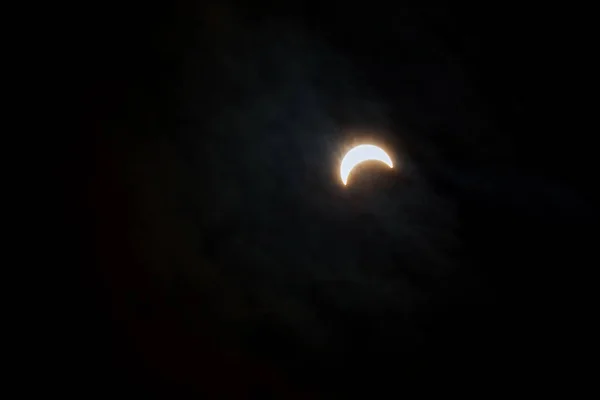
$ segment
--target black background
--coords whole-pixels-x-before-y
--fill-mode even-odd
[[[75,231],[70,239],[77,266],[61,303],[59,364],[67,367],[59,384],[87,395],[97,393],[165,397],[196,395],[221,398],[346,397],[361,389],[371,396],[455,388],[487,394],[503,389],[548,387],[550,381],[567,383],[584,360],[581,285],[592,265],[591,155],[586,136],[565,116],[569,101],[562,91],[575,77],[561,65],[576,62],[562,10],[530,9],[493,5],[440,7],[420,1],[386,5],[382,2],[278,4],[234,1],[229,3],[179,2],[172,4],[127,6],[104,3],[80,11],[76,20],[82,41],[74,48],[85,98],[83,132],[73,143],[74,155],[66,159],[63,178],[69,185]],[[387,145],[407,166],[392,172],[367,167],[347,189],[335,182],[336,156],[357,131]]]

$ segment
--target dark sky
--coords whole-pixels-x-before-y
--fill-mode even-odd
[[[565,100],[558,93],[568,75],[556,65],[569,48],[545,11],[486,6],[441,8],[418,1],[386,5],[382,2],[339,3],[185,2],[117,8],[103,3],[80,18],[81,32],[89,40],[78,51],[82,67],[86,125],[67,175],[75,189],[76,241],[84,251],[65,311],[67,373],[87,391],[162,398],[188,395],[224,398],[344,398],[360,390],[401,395],[415,388],[425,392],[445,382],[470,389],[479,381],[483,393],[537,382],[530,372],[561,374],[570,353],[557,326],[578,326],[570,307],[574,285],[590,259],[593,234],[591,199],[587,196],[592,154],[582,133],[566,131],[559,114]],[[339,184],[339,159],[351,144],[363,141],[382,144],[398,162],[394,171],[368,165],[355,171],[347,188]]]

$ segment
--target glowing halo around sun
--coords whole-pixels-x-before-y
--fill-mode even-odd
[[[391,159],[386,152],[379,147],[372,145],[365,144],[363,145],[359,145],[351,149],[344,157],[341,162],[340,171],[341,179],[344,185],[347,185],[348,178],[353,168],[357,165],[365,161],[374,160],[383,162],[391,168],[393,168],[393,164]]]

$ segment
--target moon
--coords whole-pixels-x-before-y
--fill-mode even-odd
[[[365,144],[357,146],[348,151],[342,160],[340,170],[341,180],[345,186],[347,183],[348,177],[354,167],[359,164],[365,161],[374,160],[383,162],[391,168],[393,168],[393,164],[391,159],[386,152],[379,147],[378,146]]]

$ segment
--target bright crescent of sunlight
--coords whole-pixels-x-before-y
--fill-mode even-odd
[[[378,147],[373,145],[360,145],[351,149],[344,157],[341,163],[340,172],[342,182],[346,185],[351,172],[354,167],[364,161],[375,160],[383,162],[391,168],[393,168],[393,164],[391,159],[385,151]]]

